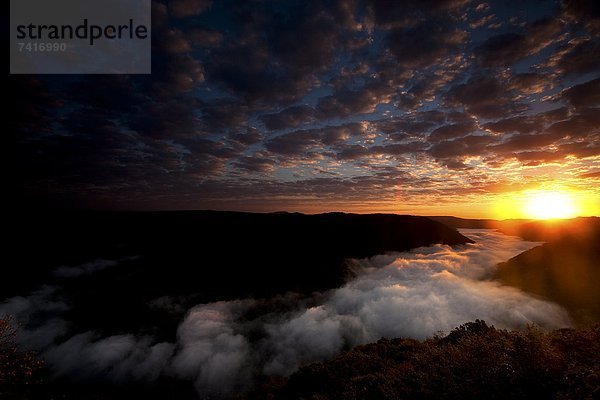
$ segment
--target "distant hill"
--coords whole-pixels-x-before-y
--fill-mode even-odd
[[[453,228],[460,229],[486,229],[491,228],[493,223],[498,222],[494,220],[488,219],[468,219],[450,216],[429,216],[430,219],[437,221],[446,225]]]
[[[508,234],[517,234],[519,227],[520,227],[533,221],[524,219],[493,220],[495,219],[468,219],[450,216],[432,216],[427,218],[429,218],[442,223],[450,227],[457,229],[497,229],[503,231]]]
[[[364,215],[337,213],[310,215],[294,213],[274,213],[270,214],[204,211],[180,212],[64,212],[15,216],[19,222],[11,227],[11,244],[7,247],[12,254],[13,265],[5,269],[0,296],[21,295],[41,284],[56,284],[65,289],[74,303],[72,319],[88,326],[108,326],[121,331],[135,329],[141,321],[160,322],[162,317],[149,313],[147,302],[162,296],[189,296],[190,305],[206,302],[248,297],[265,297],[292,291],[308,293],[341,286],[353,273],[346,262],[347,258],[364,258],[391,251],[401,251],[437,243],[452,245],[467,243],[472,241],[453,229],[424,217],[378,214]],[[118,266],[73,278],[62,274],[58,277],[52,273],[58,266],[69,267],[96,260],[124,259]],[[178,316],[168,323],[176,326]]]
[[[595,234],[600,223],[600,218],[596,217],[578,217],[580,218],[549,220],[515,220],[499,221],[497,226],[499,230],[507,234],[517,235],[526,240],[535,241],[548,241],[563,240],[566,238],[571,238],[571,240],[589,240],[590,235]]]
[[[548,243],[525,252],[498,266],[496,278],[507,284],[518,287],[523,290],[543,296],[564,306],[577,322],[585,324],[600,322],[600,218],[591,217],[559,221],[542,221],[525,224],[519,230],[519,234],[527,239],[548,241]]]

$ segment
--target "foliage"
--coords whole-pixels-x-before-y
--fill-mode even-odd
[[[521,399],[541,398],[548,399],[594,399],[600,394],[600,327],[585,329],[562,329],[546,333],[533,326],[524,331],[507,331],[488,326],[484,321],[477,320],[458,327],[444,337],[438,336],[421,342],[410,339],[382,339],[375,343],[357,347],[340,355],[333,360],[304,367],[288,379],[268,381],[259,389],[247,395],[246,399],[310,399],[314,400],[353,399]]]
[[[30,351],[21,353],[15,341],[17,330],[13,326],[11,316],[4,316],[0,318],[0,397],[17,392],[24,386],[35,384],[40,382],[40,375],[43,365],[43,361],[37,357],[36,353]]]

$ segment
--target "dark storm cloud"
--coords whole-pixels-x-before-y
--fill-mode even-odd
[[[437,125],[436,122],[440,122],[432,118],[428,118],[425,120],[416,120],[400,118],[396,119],[391,118],[377,121],[375,125],[379,130],[389,135],[390,138],[397,140],[402,140],[409,137],[414,137],[425,136],[427,131]]]
[[[526,166],[534,166],[538,165],[542,163],[548,163],[563,159],[565,155],[560,152],[556,151],[526,151],[524,152],[515,153],[514,157],[521,162]]]
[[[153,102],[145,104],[145,110],[140,113],[133,113],[130,116],[129,127],[142,136],[163,139],[183,137],[189,137],[197,134],[200,123],[199,117],[196,113],[196,108],[200,106],[200,103],[192,99],[187,100],[179,99],[166,99],[162,102]]]
[[[526,28],[524,32],[520,33],[507,33],[491,37],[484,42],[481,46],[475,49],[475,53],[482,65],[486,67],[495,66],[508,66],[526,57],[534,55],[555,42],[558,38],[564,26],[560,20],[553,18],[547,19],[539,20]]]
[[[440,61],[450,53],[458,49],[468,39],[468,34],[464,31],[460,30],[444,21],[426,20],[428,21],[407,29],[399,29],[391,31],[387,39],[389,48],[400,64],[408,68],[416,68],[429,67]]]
[[[562,0],[561,3],[562,11],[562,15],[571,22],[576,24],[580,24],[587,28],[589,32],[596,34],[600,33],[600,7],[597,1],[593,0]]]
[[[351,138],[360,136],[365,133],[365,126],[357,123],[351,123],[339,126],[327,126],[320,129],[298,130],[278,136],[268,140],[265,145],[268,150],[278,154],[289,155],[306,155],[309,150],[316,150],[324,146],[338,144],[343,142]]]
[[[191,155],[201,157],[205,155],[209,155],[223,159],[229,159],[237,155],[239,155],[244,146],[234,143],[230,145],[224,142],[201,138],[193,138],[193,139],[182,141],[182,144],[189,150]]]
[[[560,75],[563,77],[572,77],[583,74],[592,73],[597,73],[600,68],[600,61],[598,55],[600,51],[600,39],[597,37],[579,36],[570,40],[566,43],[558,47],[554,53],[544,62],[540,64],[540,67],[546,70]]]
[[[267,129],[271,131],[288,128],[294,128],[306,122],[314,120],[315,116],[314,117],[315,111],[311,106],[301,105],[287,108],[275,114],[266,114],[261,116],[261,119]]]
[[[543,127],[542,121],[537,118],[533,118],[524,116],[516,117],[503,119],[485,124],[483,128],[500,133],[513,133],[511,132],[528,133],[538,131]]]
[[[375,146],[371,148],[373,154],[401,155],[404,154],[413,154],[421,152],[425,150],[428,146],[424,142],[414,141],[409,143],[397,144],[391,144],[383,146]]]
[[[265,147],[270,151],[285,155],[298,155],[305,154],[308,150],[319,146],[321,141],[321,136],[319,132],[315,130],[305,130],[301,131],[297,131],[282,135],[269,140],[265,143]]]
[[[471,122],[472,123],[461,124],[457,124],[445,125],[436,129],[429,135],[428,140],[433,143],[465,136],[474,131],[477,127],[475,123]]]
[[[457,71],[451,71],[447,69],[441,72],[439,70],[434,73],[419,75],[416,77],[416,81],[410,88],[407,94],[415,103],[417,108],[421,107],[424,102],[435,100],[438,95],[447,89],[447,84],[455,79]],[[401,104],[398,104],[399,108],[403,108]]]
[[[354,160],[370,156],[371,154],[370,150],[368,147],[361,145],[347,145],[345,146],[340,146],[336,155],[338,159],[343,160]]]
[[[562,99],[564,99],[566,103],[575,108],[579,108],[596,107],[600,106],[600,78],[598,78],[588,82],[568,88],[562,91],[560,95]]]
[[[322,72],[332,63],[335,53],[346,43],[343,33],[361,30],[356,27],[362,25],[357,20],[351,2],[334,2],[328,5],[315,2],[302,2],[291,5],[287,8],[273,7],[268,3],[237,4],[231,14],[240,25],[240,33],[238,38],[212,54],[209,71],[212,78],[222,83],[229,89],[251,101],[263,101],[287,104],[299,99],[318,83],[315,75]]]
[[[471,0],[411,0],[399,2],[391,2],[387,0],[373,0],[368,2],[378,24],[385,28],[395,27],[399,25],[408,25],[414,23],[414,18],[428,15],[445,14],[459,10],[469,4]]]
[[[254,172],[264,173],[273,171],[275,166],[275,161],[268,158],[263,154],[256,154],[252,156],[247,156],[238,158],[233,164],[235,167],[245,171]]]
[[[370,157],[382,155],[396,157],[406,155],[413,155],[424,151],[429,147],[426,143],[418,141],[414,141],[412,142],[371,146],[371,147],[360,145],[341,145],[336,148],[336,157],[340,160],[348,160],[369,159]]]
[[[457,106],[462,106],[469,112],[478,116],[486,118],[499,118],[527,110],[527,106],[519,102],[515,93],[506,86],[501,80],[502,78],[491,76],[482,76],[480,77],[472,77],[466,83],[454,86],[450,90],[446,95],[446,100],[450,105]]]
[[[287,104],[299,99],[314,86],[315,81],[312,76],[304,74],[296,75],[289,69],[272,65],[268,46],[262,38],[250,36],[223,48],[213,53],[211,62],[207,69],[210,79],[220,83],[228,90],[248,101],[263,101]],[[244,60],[242,64],[239,60]]]
[[[237,132],[230,134],[229,138],[245,145],[250,145],[258,143],[264,138],[261,132],[255,128],[249,128],[244,132]]]
[[[399,109],[412,111],[422,107],[423,103],[417,99],[414,95],[410,93],[406,93],[398,96],[396,104]]]
[[[215,133],[219,134],[229,128],[242,127],[246,126],[248,117],[247,114],[247,108],[245,104],[237,101],[216,101],[203,105],[201,109],[202,113],[201,121],[205,125],[207,130],[211,133]]]
[[[561,107],[536,115],[538,116],[549,122],[554,122],[566,119],[570,114],[570,113],[567,107]]]
[[[546,129],[547,132],[559,135],[566,135],[574,137],[584,137],[600,131],[600,115],[598,108],[591,108],[583,110],[579,113],[570,116],[568,119],[554,123]]]
[[[393,90],[385,85],[376,85],[368,85],[358,90],[354,90],[345,88],[337,91],[334,95],[321,98],[317,106],[317,110],[321,119],[329,119],[339,117],[346,117],[358,114],[372,113],[379,104],[390,102]]]
[[[599,143],[600,135],[596,134],[595,136],[589,138],[588,140],[578,141],[561,145],[557,150],[564,155],[568,155],[580,158],[592,157],[596,156],[600,154],[600,147]]]
[[[570,115],[546,113],[535,119],[520,118],[505,120],[486,125],[486,128],[513,134],[506,137],[502,142],[489,145],[486,150],[501,158],[514,158],[529,166],[539,165],[546,162],[553,162],[562,160],[568,156],[579,158],[593,157],[599,153],[597,142],[600,133],[599,128],[600,120],[597,109],[584,109],[579,113]],[[562,120],[556,121],[557,115]]]
[[[449,159],[453,159],[471,155],[481,155],[487,146],[495,140],[494,137],[483,135],[470,135],[465,137],[452,140],[443,141],[432,146],[428,151],[435,158],[443,160]]]
[[[331,62],[341,28],[332,12],[316,2],[306,2],[298,9],[292,7],[287,18],[274,20],[272,27],[269,31],[271,41],[270,45],[275,56],[286,64],[297,74],[318,70],[325,67]]]
[[[535,166],[544,163],[554,162],[562,160],[568,156],[579,158],[584,158],[596,156],[600,154],[600,147],[597,143],[598,135],[595,139],[571,142],[560,145],[554,150],[532,150],[513,153],[512,156],[527,166]]]
[[[321,130],[322,136],[322,140],[323,144],[327,145],[331,145],[343,142],[351,138],[356,138],[361,136],[365,134],[367,127],[366,125],[358,123],[349,123],[344,125],[336,126],[329,126]]]

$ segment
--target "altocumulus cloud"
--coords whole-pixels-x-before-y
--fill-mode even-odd
[[[71,337],[65,337],[67,322],[59,316],[70,307],[56,296],[56,288],[45,287],[27,297],[14,297],[0,305],[0,313],[13,313],[25,326],[23,337],[26,343],[40,349],[55,374],[73,377],[103,377],[118,382],[124,380],[152,380],[162,375],[173,376],[193,381],[201,395],[208,398],[227,397],[250,386],[257,375],[284,375],[292,373],[302,365],[334,356],[341,350],[384,337],[401,337],[424,338],[478,318],[502,328],[520,328],[532,323],[548,328],[570,326],[570,320],[565,311],[555,304],[532,297],[514,288],[503,286],[490,279],[497,264],[538,244],[486,230],[464,230],[477,243],[455,247],[438,245],[416,249],[410,252],[381,255],[366,260],[355,260],[358,277],[340,288],[308,298],[300,298],[292,294],[266,300],[246,299],[197,305],[189,310],[177,330],[177,343],[157,343],[150,337],[127,334],[103,337],[94,332],[84,332]],[[32,340],[47,332],[50,340],[40,341]],[[41,315],[50,315],[45,322],[41,320]]]

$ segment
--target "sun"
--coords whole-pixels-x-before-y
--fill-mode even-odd
[[[567,192],[549,191],[540,190],[540,191],[531,192],[526,198],[524,202],[523,212],[526,217],[534,219],[560,219],[576,217],[578,212],[574,199]]]

